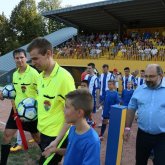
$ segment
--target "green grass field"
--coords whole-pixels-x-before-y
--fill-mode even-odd
[[[22,150],[15,153],[10,153],[8,160],[8,161],[7,165],[34,165],[38,164],[37,162],[39,159],[41,152],[38,146],[34,143],[30,144],[28,144],[29,148],[27,151]],[[0,142],[2,142],[2,132],[0,132]],[[13,138],[12,141],[13,145],[15,141],[15,138]]]

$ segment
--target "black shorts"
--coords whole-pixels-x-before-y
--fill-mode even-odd
[[[57,138],[55,137],[50,137],[45,135],[41,133],[40,136],[40,145],[42,152],[43,152],[46,147],[53,141]],[[55,154],[47,165],[58,165],[58,163],[62,160],[62,156],[57,154]],[[68,138],[67,136],[66,139],[65,139],[60,147],[61,148],[67,148]],[[44,156],[41,156],[40,158],[39,165],[43,165],[46,159]]]
[[[31,133],[37,133],[38,132],[37,127],[37,120],[30,122],[22,122],[22,126],[24,131],[27,131]],[[13,109],[12,109],[7,122],[6,125],[6,129],[18,129],[16,124],[16,120],[15,122],[13,115],[14,115],[14,113]]]

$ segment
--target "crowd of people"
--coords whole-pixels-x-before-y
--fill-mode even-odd
[[[154,32],[145,32],[142,34],[137,32],[133,32],[130,34],[124,34],[121,38],[118,33],[98,33],[94,34],[94,33],[87,35],[81,35],[77,36],[77,38],[70,41],[66,42],[63,46],[56,48],[55,53],[56,57],[59,58],[75,58],[73,57],[80,58],[100,58],[98,57],[107,55],[107,58],[111,59],[115,59],[115,57],[120,57],[121,59],[134,60],[153,60],[158,61],[156,60],[164,61],[165,59],[165,38],[164,33]]]
[[[95,71],[95,63],[89,63],[86,69],[81,76],[81,89],[75,89],[75,83],[73,78],[70,73],[63,68],[59,66],[53,57],[53,48],[50,42],[43,38],[35,38],[29,45],[27,49],[30,55],[33,66],[42,72],[40,74],[26,63],[26,52],[22,49],[14,50],[13,55],[17,68],[13,75],[13,82],[16,92],[15,104],[17,109],[19,101],[25,98],[31,97],[37,100],[38,104],[38,119],[32,122],[22,122],[23,130],[29,131],[41,150],[42,154],[39,161],[35,163],[41,165],[45,164],[52,165],[62,162],[65,165],[73,165],[73,160],[75,165],[87,165],[100,164],[100,144],[102,140],[105,140],[104,133],[109,122],[110,114],[112,105],[123,105],[127,107],[127,112],[126,125],[124,133],[124,140],[128,140],[130,133],[133,120],[136,110],[138,117],[138,130],[136,152],[136,165],[145,165],[152,150],[154,153],[154,161],[155,165],[163,165],[165,161],[164,152],[165,154],[165,115],[164,111],[165,105],[163,100],[165,93],[165,88],[163,77],[163,70],[158,64],[151,64],[147,66],[146,70],[136,70],[132,72],[129,67],[125,67],[123,76],[115,67],[111,72],[107,63],[102,66],[102,73],[98,76]],[[11,146],[11,139],[15,134],[17,130],[16,122],[13,117],[13,109],[11,109],[11,113],[8,119],[4,132],[1,147],[1,161],[0,165],[6,165]],[[102,109],[102,126],[98,134],[94,129],[97,123],[93,121],[98,109]],[[27,86],[22,92],[22,84]],[[0,91],[0,99],[3,100],[3,96]],[[120,84],[123,86],[120,91]],[[49,106],[44,104],[49,102]],[[118,38],[117,33],[115,38]]]

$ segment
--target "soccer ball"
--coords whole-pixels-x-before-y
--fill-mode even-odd
[[[14,84],[8,84],[10,85],[6,85],[2,90],[2,92],[3,98],[12,99],[14,99],[16,95],[16,91],[13,85]]]
[[[37,101],[35,99],[31,98],[27,98],[23,100],[18,104],[17,113],[18,111],[18,115],[22,121],[28,122],[33,121],[37,119]]]

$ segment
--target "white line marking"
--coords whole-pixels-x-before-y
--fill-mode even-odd
[[[5,123],[1,121],[0,120],[0,124],[5,125],[7,124]]]

